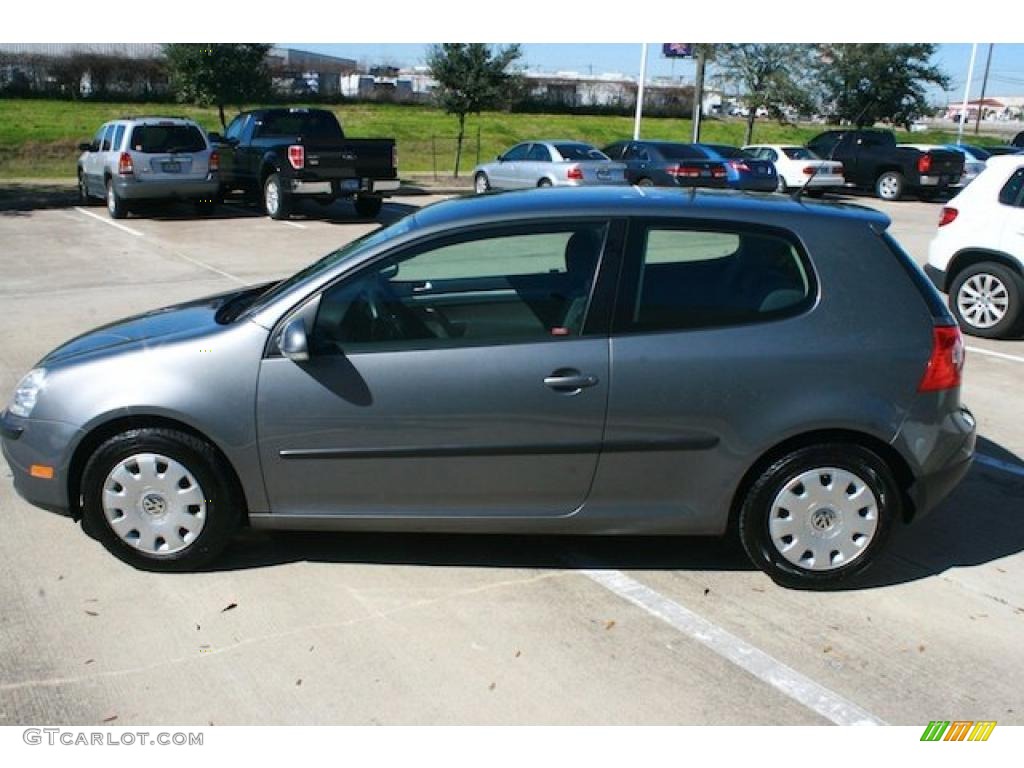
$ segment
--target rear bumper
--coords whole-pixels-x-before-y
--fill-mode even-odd
[[[941,292],[945,292],[947,283],[947,274],[945,270],[941,270],[930,264],[926,264],[923,269],[926,275],[935,287]]]
[[[113,182],[115,189],[120,197],[129,200],[188,199],[211,199],[219,192],[220,182],[216,176],[210,175],[202,179],[142,180],[132,178],[116,177]]]
[[[809,188],[813,189],[832,190],[837,190],[841,188],[845,185],[845,178],[841,176],[829,175],[818,175],[809,177],[805,185]]]
[[[760,191],[771,192],[776,190],[778,185],[777,176],[765,176],[767,177],[745,178],[728,181],[728,188],[750,191]]]
[[[960,175],[941,176],[923,175],[918,178],[918,185],[922,187],[945,187],[954,186],[960,182]]]
[[[11,471],[16,492],[30,504],[62,515],[71,516],[72,512],[68,496],[68,472],[70,460],[69,446],[76,444],[79,430],[72,425],[61,422],[42,421],[15,417],[5,410],[0,416],[0,431],[3,455]],[[52,478],[33,476],[31,469],[35,464],[53,468]]]
[[[908,490],[908,494],[914,507],[914,520],[919,519],[934,509],[959,483],[970,469],[976,445],[976,424],[973,416],[965,407],[948,415],[940,427],[933,431],[934,442],[929,453],[929,457],[922,470]]]
[[[386,195],[399,189],[401,181],[397,179],[379,180],[364,178],[349,178],[332,180],[314,180],[292,179],[290,183],[290,192],[294,195],[329,196],[343,196],[361,194]]]

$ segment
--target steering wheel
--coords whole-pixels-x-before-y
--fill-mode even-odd
[[[363,296],[374,330],[375,340],[384,341],[435,337],[423,319],[405,305],[395,293],[386,279],[379,277],[367,286]]]

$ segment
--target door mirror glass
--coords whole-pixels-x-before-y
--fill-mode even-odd
[[[500,154],[495,158],[497,162],[503,162],[504,160],[504,155]]]
[[[308,361],[309,357],[307,336],[304,322],[302,317],[295,317],[287,322],[282,331],[279,343],[279,347],[283,355],[295,362],[303,362]]]

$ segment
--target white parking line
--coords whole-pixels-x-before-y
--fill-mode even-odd
[[[167,248],[171,253],[195,265],[219,275],[231,280],[241,285],[249,285],[251,282],[238,277],[203,262],[175,249]]]
[[[107,218],[98,215],[85,209],[75,206],[74,210],[84,215],[123,231],[134,236],[141,237],[145,236],[142,232],[138,231]]]
[[[306,229],[305,225],[300,224],[298,223],[285,220],[282,220],[281,223],[297,228],[302,229]]]
[[[971,346],[965,346],[966,350],[970,352],[985,355],[1017,362],[1024,363],[1024,357],[1012,355],[1006,353],[998,352],[979,347]]]
[[[598,584],[663,621],[774,688],[780,692],[838,725],[886,725],[884,721],[833,691],[822,686],[766,653],[754,647],[704,618],[617,570],[586,570],[579,571]]]
[[[975,462],[979,464],[1000,470],[1017,476],[1024,477],[1024,466],[1008,462],[980,453],[976,453],[974,457]]]

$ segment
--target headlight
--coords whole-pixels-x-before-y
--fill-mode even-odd
[[[9,407],[9,412],[20,417],[29,417],[36,404],[38,396],[44,384],[46,373],[44,368],[37,368],[32,370],[22,378],[15,390],[13,398]]]

